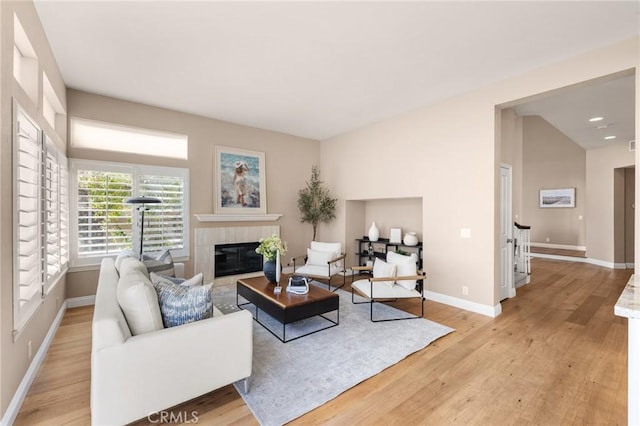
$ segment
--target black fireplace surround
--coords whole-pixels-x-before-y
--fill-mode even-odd
[[[259,242],[252,242],[248,243],[243,243],[221,244],[215,246],[215,278],[220,277],[261,271],[263,267],[263,258],[261,254],[256,253],[255,249],[259,246]]]

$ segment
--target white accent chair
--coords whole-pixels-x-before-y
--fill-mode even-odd
[[[345,267],[346,257],[346,253],[342,252],[341,243],[332,243],[312,241],[306,255],[302,255],[292,258],[294,271],[293,276],[303,276],[315,280],[327,283],[329,291],[331,289],[332,281],[335,276],[342,275],[342,283],[333,289],[334,291],[342,287],[346,284],[346,272]],[[298,267],[303,259],[305,263]]]
[[[387,255],[388,264],[380,259],[376,259],[373,266],[355,266],[351,268],[353,273],[367,271],[371,275],[365,279],[353,280],[351,285],[352,303],[357,304],[370,304],[370,321],[379,322],[422,318],[424,314],[424,281],[426,277],[425,273],[417,270],[414,256],[404,256],[390,252]],[[412,315],[393,318],[374,319],[374,303],[391,302],[401,299],[409,299],[411,298],[420,299],[421,309],[420,316]],[[385,270],[377,267],[380,263],[393,267]],[[358,302],[355,295],[356,292],[367,300]]]

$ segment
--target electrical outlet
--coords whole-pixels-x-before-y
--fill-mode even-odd
[[[462,294],[466,296],[468,295],[468,287],[466,286],[462,286]]]
[[[550,242],[550,238],[548,237],[546,237],[546,242]]]
[[[30,360],[32,357],[32,342],[30,341],[28,341],[27,350],[28,348],[28,359]]]

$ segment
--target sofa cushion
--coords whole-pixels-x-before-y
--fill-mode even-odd
[[[394,264],[388,263],[383,260],[377,257],[374,262],[373,271],[373,277],[376,278],[394,277],[395,275],[396,266]],[[394,280],[388,281],[380,281],[375,283],[375,285],[380,286],[385,286],[391,288],[394,284]]]
[[[131,250],[122,250],[117,256],[115,260],[115,267],[118,273],[120,273],[121,266],[122,262],[125,258],[130,258],[139,259],[138,254]]]
[[[150,272],[150,278],[153,284],[160,282],[171,284],[177,284],[187,286],[203,285],[203,273],[199,273],[195,275],[189,279],[174,277],[167,276],[162,274],[157,274],[154,272]]]
[[[341,256],[341,243],[332,243],[312,241],[310,244],[310,248],[313,250],[326,252],[330,252],[333,254],[329,260]],[[337,263],[338,266],[342,266],[342,260]]]
[[[206,285],[194,286],[185,286],[171,283],[159,282],[153,284],[157,293],[163,322],[165,327],[173,327],[207,318],[213,317],[212,283]]]
[[[148,255],[143,255],[143,261],[149,273],[153,272],[158,273],[169,276],[175,276],[174,265],[173,259],[169,250],[165,250],[155,257]]]
[[[117,300],[119,305],[123,312],[133,336],[162,329],[163,325],[156,292],[151,282],[146,274],[146,269],[142,263],[136,259],[132,258],[127,258],[122,260],[120,277],[117,286]]]
[[[414,253],[408,256],[393,252],[387,252],[387,262],[396,265],[396,276],[415,276],[417,273],[417,255]],[[401,286],[409,290],[415,289],[417,282],[416,280],[397,280],[396,283]]]
[[[309,266],[313,265],[314,266],[322,266],[326,268],[328,263],[331,259],[335,258],[334,252],[315,250],[311,249],[307,249],[307,258],[306,265]]]

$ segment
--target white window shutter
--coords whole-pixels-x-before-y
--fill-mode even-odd
[[[132,207],[126,204],[126,200],[132,196],[132,175],[128,173],[110,172],[82,169],[77,171],[77,227],[77,256],[82,257],[101,256],[115,254],[125,249],[131,249],[132,221]]]
[[[46,255],[43,259],[45,266],[45,295],[49,292],[52,287],[66,270],[68,251],[68,218],[68,198],[67,179],[62,175],[66,173],[67,159],[55,146],[46,136],[43,181],[44,179],[43,212],[44,218],[43,243]]]
[[[40,303],[42,298],[42,284],[43,280],[42,261],[43,254],[41,236],[41,209],[39,201],[41,194],[41,152],[42,140],[40,130],[33,121],[16,107],[14,111],[14,198],[14,240],[15,244],[14,255],[14,329],[20,330]]]
[[[177,176],[150,175],[146,174],[138,176],[138,191],[141,196],[153,197],[161,200],[161,204],[150,204],[145,214],[144,250],[151,252],[167,249],[178,251],[184,249],[185,245],[184,237],[185,231],[185,224],[183,215],[184,209],[184,203],[185,185],[184,178]]]

